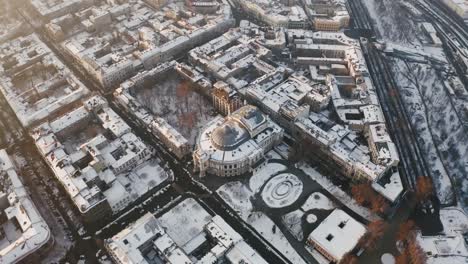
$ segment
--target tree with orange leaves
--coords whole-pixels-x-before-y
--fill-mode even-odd
[[[426,176],[421,176],[417,178],[416,189],[416,199],[419,201],[424,201],[429,199],[433,192],[433,186],[431,178],[430,178]]]
[[[176,95],[180,101],[181,100],[184,99],[185,105],[185,109],[187,110],[189,106],[189,100],[188,102],[189,96],[188,96],[192,89],[189,82],[184,80],[179,83],[179,84],[176,88]]]
[[[362,205],[372,200],[372,198],[374,195],[371,185],[368,183],[360,183],[358,184],[354,184],[351,189],[351,192],[353,197],[356,201],[358,204]]]
[[[412,238],[408,240],[407,250],[409,259],[411,261],[408,263],[417,264],[422,264],[426,263],[427,257],[425,253],[416,240],[415,236],[413,235],[412,234]]]
[[[370,232],[375,235],[373,236],[381,237],[383,236],[385,232],[388,227],[388,225],[385,221],[381,220],[376,220],[369,223],[368,228],[369,232]]]
[[[182,81],[177,85],[176,90],[176,96],[179,97],[186,97],[190,91],[190,86],[188,82],[186,81]]]
[[[358,258],[354,255],[350,253],[347,253],[347,254],[343,256],[344,257],[340,260],[339,264],[357,264],[358,262]]]
[[[397,256],[395,260],[395,264],[409,264],[410,259],[406,249],[405,249],[401,254]]]
[[[415,224],[413,220],[408,220],[400,225],[399,229],[396,234],[396,241],[406,241],[409,237],[410,233],[414,230],[415,226]]]
[[[367,233],[360,239],[359,244],[360,246],[368,250],[372,250],[376,249],[377,243],[383,236],[389,225],[382,220],[376,220],[369,223]]]
[[[389,207],[389,205],[386,200],[382,196],[378,195],[373,199],[371,201],[371,211],[375,213],[384,213]]]

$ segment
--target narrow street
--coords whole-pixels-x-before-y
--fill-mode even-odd
[[[72,207],[68,200],[62,199],[63,195],[58,187],[52,174],[37,152],[27,133],[16,119],[14,114],[2,95],[0,95],[0,109],[1,107],[0,127],[5,128],[0,143],[0,148],[6,148],[9,154],[14,158],[21,177],[30,194],[32,199],[50,228],[55,241],[46,259],[44,258],[45,263],[56,262],[64,257],[72,245],[73,240],[76,236],[78,222],[76,220],[80,218],[74,215]]]
[[[114,235],[129,223],[134,221],[148,211],[155,212],[181,195],[188,193],[194,194],[211,208],[215,213],[220,215],[237,231],[242,234],[249,243],[266,259],[271,263],[288,263],[287,259],[272,247],[264,247],[269,243],[247,226],[226,206],[222,200],[194,183],[189,165],[185,165],[166,149],[161,142],[127,115],[112,102],[113,98],[112,94],[104,94],[97,82],[86,75],[85,71],[70,59],[63,55],[59,49],[40,27],[35,26],[30,23],[40,38],[64,64],[68,66],[81,82],[93,92],[101,94],[108,100],[112,109],[122,117],[131,127],[135,133],[156,150],[156,154],[161,160],[165,161],[168,167],[174,172],[175,182],[163,195],[153,196],[129,210],[113,217],[108,225],[88,226],[73,220],[80,219],[77,215],[69,216],[71,209],[63,206],[71,204],[68,198],[64,204],[63,197],[67,197],[63,190],[55,186],[57,182],[48,168],[44,168],[47,173],[38,177],[32,176],[30,181],[24,182],[28,186],[42,186],[34,189],[34,196],[42,198],[40,203],[52,205],[50,211],[59,213],[48,222],[50,226],[56,226],[67,225],[67,237],[74,240],[73,248],[68,253],[66,260],[73,262],[77,261],[83,254],[92,263],[98,262],[95,255],[102,246],[102,240]],[[28,161],[39,166],[46,166],[28,136],[26,136],[22,145],[18,147],[18,152],[28,157]],[[82,236],[78,234],[79,229],[84,226],[89,232]],[[36,167],[30,169],[36,171],[45,167]],[[41,187],[48,195],[41,195]],[[29,20],[27,14],[22,13],[23,17]],[[55,198],[62,197],[61,203]],[[14,116],[14,112],[10,112],[9,116]],[[19,127],[18,131],[26,132]],[[50,198],[51,194],[58,194]],[[62,235],[57,232],[57,236]]]
[[[155,155],[165,170],[173,172],[174,180],[164,186],[159,186],[119,212],[107,218],[94,223],[85,223],[69,196],[39,153],[27,129],[22,127],[4,97],[0,93],[0,149],[5,148],[15,161],[20,175],[32,199],[49,226],[55,242],[47,252],[38,259],[29,258],[23,263],[75,263],[86,258],[86,263],[99,263],[100,252],[105,252],[104,242],[148,212],[158,215],[163,213],[182,199],[189,197],[195,197],[214,214],[219,215],[236,231],[270,264],[293,263],[278,249],[260,233],[250,226],[214,191],[217,187],[206,188],[200,178],[192,171],[191,156],[179,160],[148,128],[143,126],[132,114],[116,103],[112,93],[114,89],[105,90],[83,67],[66,54],[60,44],[49,36],[42,25],[35,25],[36,19],[25,10],[17,9],[20,14],[56,57],[90,90],[91,94],[99,94],[107,100],[111,109],[117,113],[130,127],[135,134],[154,150]],[[411,123],[411,117],[396,87],[397,83],[386,56],[376,46],[375,36],[380,33],[373,27],[373,22],[362,1],[367,0],[349,0],[347,6],[354,21],[354,34],[361,36],[361,45],[367,65],[366,76],[370,75],[381,105],[391,139],[397,147],[399,156],[399,165],[393,164],[392,171],[398,169],[402,178],[404,187],[409,191],[414,191],[418,177],[430,174],[414,128]],[[389,253],[395,256],[400,255],[395,242],[395,235],[402,224],[412,217],[414,209],[410,204],[410,198],[404,196],[395,213],[387,219],[388,227],[383,237],[377,244],[374,250],[367,250],[359,257],[359,263],[378,264],[383,254]],[[349,191],[352,180],[343,176],[336,167],[336,163],[327,156],[319,157],[304,154],[300,159],[313,158],[310,164],[320,166],[319,172],[324,171],[342,191]],[[304,248],[304,243],[312,243],[311,240],[297,240],[289,229],[282,229],[289,241],[296,249],[299,255],[310,254],[302,258],[309,263],[315,263],[315,258]],[[339,208],[345,207],[344,211],[361,223],[368,223],[385,216],[369,219],[358,215],[358,210],[349,205],[351,198],[341,203]],[[261,209],[278,224],[292,207],[286,207],[282,210],[268,209],[266,205],[260,204]],[[317,192],[321,189],[316,182],[312,183],[309,177],[305,189],[309,192]],[[245,15],[237,10],[233,13],[238,23]],[[346,164],[354,168],[360,161],[353,160]],[[372,178],[368,177],[369,181],[377,181],[384,172]],[[401,192],[401,183],[398,182],[398,196]],[[108,186],[112,184],[110,180],[101,186]],[[340,196],[329,192],[330,198]],[[107,161],[105,165],[97,164],[108,169]],[[147,98],[151,101],[158,100],[154,98]],[[268,152],[264,148],[262,154]],[[381,117],[378,122],[383,123]]]

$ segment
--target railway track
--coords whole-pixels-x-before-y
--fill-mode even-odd
[[[448,36],[447,32],[451,34],[450,40],[456,39],[464,48],[468,48],[468,27],[449,10],[443,4],[438,1],[430,0],[415,0],[414,4],[424,12],[429,21],[430,21],[443,29],[444,30],[439,32],[443,35]]]
[[[421,151],[417,142],[415,134],[412,128],[410,120],[405,108],[389,65],[384,57],[375,47],[373,43],[366,41],[361,43],[365,51],[365,55],[369,70],[379,98],[387,122],[387,126],[391,134],[399,152],[401,165],[401,171],[404,176],[403,178],[408,188],[414,189],[417,177],[420,176],[430,175]],[[369,15],[366,8],[361,0],[348,0],[348,7],[356,27],[360,29],[367,29],[374,33],[374,35],[378,34],[373,27],[372,20]]]
[[[442,41],[448,58],[452,63],[457,72],[458,75],[463,82],[468,91],[468,29],[467,25],[450,10],[441,3],[433,0],[414,0],[414,4],[423,12],[427,21],[431,21],[438,33],[438,34]]]
[[[405,172],[407,185],[412,188],[414,187],[418,176],[429,175],[425,161],[417,143],[416,137],[411,125],[409,118],[398,91],[389,66],[381,54],[376,49],[370,42],[368,48],[368,54],[366,57],[371,75],[378,94],[383,111],[385,115],[390,133],[393,135],[394,141],[398,148],[403,171]]]
[[[348,10],[349,11],[353,21],[354,27],[354,28],[359,29],[364,29],[368,30],[373,31],[372,20],[367,12],[364,6],[360,0],[348,0],[346,3]]]

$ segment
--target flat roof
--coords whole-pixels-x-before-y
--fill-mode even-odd
[[[341,260],[342,257],[356,246],[359,240],[366,232],[364,225],[355,220],[341,209],[335,209],[325,220],[321,222],[319,226],[309,235],[308,239],[323,249],[337,261]]]

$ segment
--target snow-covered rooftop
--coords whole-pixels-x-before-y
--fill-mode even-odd
[[[183,51],[189,50],[207,38],[221,34],[234,24],[229,4],[223,0],[212,2],[217,4],[212,10],[207,11],[206,6],[192,6],[190,12],[184,2],[158,2],[162,6],[151,7],[151,5],[160,5],[155,2],[138,0],[130,2],[124,1],[107,1],[79,11],[74,14],[81,18],[75,22],[60,23],[60,21],[54,21],[46,26],[58,40],[63,40],[61,44],[63,48],[73,55],[104,88],[113,88],[133,75],[142,67],[149,69],[162,62],[173,59]]]
[[[267,264],[265,260],[243,240],[243,238],[218,215],[212,216],[193,198],[187,198],[158,218],[149,212],[110,239],[106,240],[106,247],[114,259],[127,263],[152,263],[156,259],[161,262],[174,264],[187,263],[196,263],[200,264],[209,263],[214,263],[224,256],[235,263]],[[197,258],[192,255],[196,249],[200,249],[202,245],[209,246],[202,252],[197,252]],[[143,245],[153,245],[149,248]]]
[[[159,186],[170,178],[170,173],[164,171],[152,157],[152,150],[142,140],[132,133],[130,127],[108,106],[106,100],[99,96],[95,96],[88,99],[79,107],[50,122],[43,124],[32,131],[32,135],[40,152],[44,157],[54,172],[57,178],[63,185],[75,204],[82,213],[86,213],[95,206],[107,202],[113,212],[119,211],[138,198],[155,187]],[[105,190],[101,189],[96,183],[97,178],[104,183]]]
[[[265,142],[276,142],[282,135],[284,130],[266,116],[257,108],[249,105],[248,105],[239,109],[226,118],[217,117],[210,122],[208,124],[199,136],[194,156],[196,161],[211,164],[218,164],[216,165],[207,165],[210,167],[229,165],[233,168],[241,167],[241,164],[251,164],[252,162],[271,148],[272,144],[265,144]]]
[[[321,222],[319,226],[310,234],[308,238],[309,242],[327,252],[333,259],[335,261],[339,262],[344,255],[353,249],[357,244],[360,238],[365,234],[366,230],[365,226],[357,221],[340,209],[335,209],[325,220]]]
[[[3,94],[23,126],[29,126],[47,118],[52,118],[55,113],[89,93],[88,89],[77,79],[74,75],[49,49],[35,34],[20,37],[0,45],[0,57],[2,60],[0,67],[0,89]]]
[[[235,0],[235,3],[237,3],[246,11],[254,15],[259,19],[268,24],[272,26],[279,26],[295,28],[304,28],[308,27],[309,23],[308,18],[306,12],[301,5],[297,4],[289,4],[294,2],[289,2],[285,3],[284,1],[276,0]]]
[[[0,263],[17,263],[29,255],[38,250],[50,240],[50,229],[31,200],[20,178],[16,172],[15,166],[5,150],[0,150],[0,177],[2,188],[0,191],[0,200],[2,200],[2,205],[0,209],[5,214],[6,220],[0,227],[3,235],[0,241]],[[12,222],[14,221],[19,225],[17,226]]]

